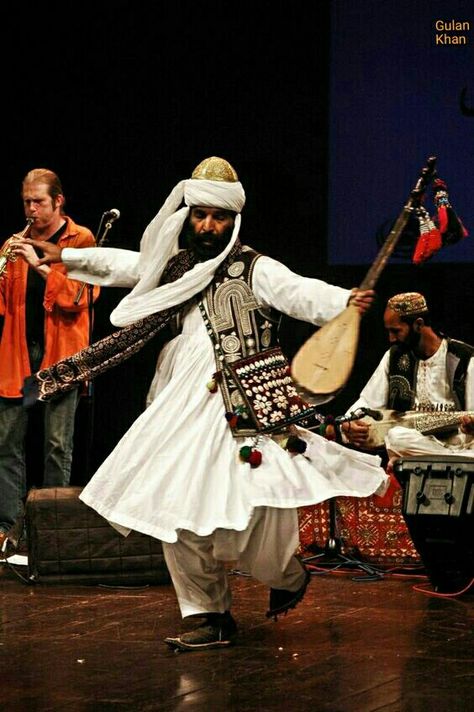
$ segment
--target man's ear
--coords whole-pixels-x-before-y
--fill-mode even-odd
[[[418,334],[425,325],[424,319],[422,317],[418,317],[414,322],[413,325],[415,329],[415,330]]]
[[[56,196],[55,201],[55,208],[58,207],[61,209],[62,209],[65,203],[65,199],[63,195],[61,194],[60,194]]]

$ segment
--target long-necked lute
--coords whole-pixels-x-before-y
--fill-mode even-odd
[[[318,396],[318,402],[331,400],[345,385],[352,371],[358,347],[361,317],[357,307],[350,303],[340,314],[317,330],[298,350],[291,363],[291,370],[293,378],[302,395],[310,402],[313,395]],[[435,166],[437,157],[430,157],[421,172],[414,188],[377,256],[360,285],[360,290],[373,289],[379,277],[394,249],[410,216],[419,205],[427,187],[436,176]]]
[[[401,412],[382,409],[380,412],[382,416],[378,421],[369,416],[361,418],[362,422],[366,422],[369,427],[368,440],[364,443],[364,447],[370,448],[379,448],[384,446],[385,437],[391,428],[398,426],[415,429],[425,435],[434,435],[439,438],[444,439],[456,432],[463,416],[467,415],[474,416],[474,411],[423,411],[417,410]]]

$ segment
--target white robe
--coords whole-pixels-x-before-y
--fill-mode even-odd
[[[218,528],[242,531],[246,529],[255,507],[293,508],[317,503],[335,496],[367,496],[386,487],[387,478],[378,457],[348,449],[306,430],[299,430],[308,445],[305,455],[291,455],[269,436],[261,436],[258,447],[262,454],[262,464],[255,469],[240,460],[239,451],[243,444],[251,444],[251,438],[234,438],[224,415],[225,408],[220,391],[212,394],[206,386],[216,369],[213,348],[199,310],[196,306],[184,317],[182,332],[165,346],[161,352],[147,407],[116,446],[81,493],[81,499],[124,533],[133,529],[171,543],[177,541],[177,530],[186,529],[206,536]],[[350,294],[348,290],[296,275],[283,265],[268,257],[259,257],[253,271],[253,291],[258,301],[294,317],[320,325],[344,309]],[[113,284],[114,271],[121,286],[128,286],[124,273],[133,274],[133,258],[127,254],[125,269],[120,268],[120,255],[100,255],[100,250],[91,250],[86,258],[84,248],[79,256],[65,249],[62,257],[69,269],[77,267],[101,273],[105,284]],[[84,278],[85,274],[75,270],[74,275]]]

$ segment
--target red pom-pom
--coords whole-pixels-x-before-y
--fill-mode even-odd
[[[231,412],[225,412],[225,417],[228,422],[230,427],[232,428],[236,427],[238,420],[238,414]]]
[[[332,424],[328,424],[325,432],[324,437],[328,440],[332,441],[336,440],[336,433],[335,426]]]
[[[261,464],[262,458],[262,454],[260,451],[253,449],[248,458],[248,463],[252,466],[250,467],[255,468],[257,467]]]

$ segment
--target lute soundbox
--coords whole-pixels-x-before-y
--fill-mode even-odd
[[[335,397],[346,383],[352,371],[358,347],[361,315],[353,304],[349,304],[343,312],[317,330],[298,350],[291,363],[292,376],[301,394],[311,403],[313,395],[317,395],[320,403],[322,397],[327,401]],[[360,290],[373,289],[379,277],[395,247],[410,216],[419,205],[427,187],[436,176],[435,166],[437,157],[430,157],[421,172],[415,186],[371,267],[360,285]]]

